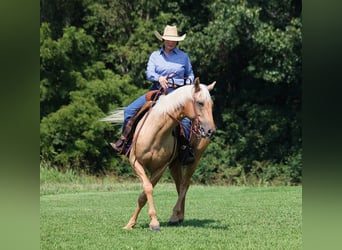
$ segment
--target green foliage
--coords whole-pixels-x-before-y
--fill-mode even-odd
[[[114,165],[119,163],[113,163],[111,159],[112,155],[106,139],[114,136],[115,130],[111,125],[99,121],[111,108],[119,106],[125,105],[130,101],[129,96],[131,91],[136,91],[136,87],[130,86],[128,77],[121,78],[115,75],[111,72],[103,69],[100,64],[99,68],[100,73],[95,70],[85,72],[89,78],[96,79],[85,83],[82,90],[70,92],[71,103],[61,107],[58,111],[51,113],[43,118],[41,124],[41,153],[43,158],[62,168],[76,168],[84,169],[88,172],[106,171]],[[103,78],[103,81],[93,77],[100,74]],[[84,83],[85,79],[78,75],[80,81]]]
[[[41,27],[41,115],[41,152],[43,159],[51,162],[61,168],[84,169],[89,172],[109,171],[114,165],[119,165],[118,161],[112,161],[106,138],[113,138],[116,130],[109,125],[98,121],[111,109],[126,105],[141,93],[131,82],[131,78],[127,75],[122,77],[105,68],[104,62],[96,61],[96,55],[93,38],[85,34],[84,30],[71,27],[64,29],[63,37],[56,41],[51,38],[51,33],[48,24],[43,23]]]
[[[174,1],[156,0],[151,1],[83,0],[69,2],[59,0],[55,3],[41,0],[40,54],[41,70],[40,92],[41,120],[41,153],[43,158],[63,168],[84,169],[94,173],[111,172],[120,176],[132,176],[132,171],[127,162],[122,164],[120,159],[114,155],[107,143],[119,135],[120,127],[111,127],[107,124],[101,124],[98,120],[114,108],[126,106],[150,86],[145,77],[146,64],[151,52],[159,48],[161,44],[154,36],[153,31],[163,32],[164,24],[176,24],[180,34],[188,34],[185,40],[178,46],[189,53],[195,74],[204,84],[216,80],[217,84],[212,94],[215,103],[214,118],[219,132],[205,153],[194,176],[195,180],[202,183],[270,183],[295,184],[301,182],[302,155],[301,128],[301,54],[302,46],[301,1],[227,0]]]
[[[293,19],[290,24],[286,26],[285,31],[278,29],[274,29],[273,25],[262,24],[262,26],[253,36],[255,51],[258,56],[253,58],[249,63],[248,69],[256,78],[260,78],[266,81],[279,84],[280,83],[297,83],[301,72],[301,59],[300,55],[301,47],[301,24],[299,19]]]
[[[103,117],[104,113],[99,109],[94,100],[87,99],[78,97],[70,104],[61,108],[57,111],[43,118],[41,124],[41,154],[44,159],[50,161],[55,165],[68,168],[77,168],[91,170],[100,170],[103,163],[107,161],[109,156],[105,149],[106,145],[104,138],[106,134],[110,132],[109,126],[105,123],[99,121],[99,118]]]
[[[238,108],[233,114],[225,114],[223,117],[227,129],[225,138],[230,138],[227,142],[234,150],[230,151],[234,153],[228,156],[243,166],[244,173],[248,174],[253,171],[253,168],[259,168],[256,164],[264,164],[276,168],[295,152],[300,153],[299,149],[301,144],[298,140],[300,133],[296,124],[293,124],[294,119],[291,114],[274,107],[266,105],[250,105],[246,104]],[[299,161],[294,163],[291,167],[296,168],[301,168],[301,164]],[[293,134],[298,136],[287,136]]]
[[[93,0],[75,0],[71,1],[65,0],[56,0],[52,1],[44,0],[40,0],[40,23],[50,23],[52,27],[52,35],[53,39],[60,37],[65,27],[70,26],[81,27],[83,24],[82,20],[85,13],[86,6]]]
[[[41,26],[40,57],[40,62],[41,72],[40,76],[41,80],[40,85],[41,118],[46,115],[57,110],[63,105],[70,103],[69,92],[82,87],[84,84],[77,83],[78,75],[93,63],[94,51],[93,45],[94,39],[86,34],[83,29],[78,29],[75,27],[66,27],[64,30],[63,36],[57,40],[52,39],[49,25],[44,22]]]
[[[53,185],[57,183],[65,184],[68,183],[72,183],[81,179],[81,175],[76,173],[73,169],[67,169],[63,172],[43,161],[40,166],[40,182],[41,188],[45,185]]]

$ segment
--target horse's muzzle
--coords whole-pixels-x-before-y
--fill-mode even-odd
[[[201,125],[199,129],[200,133],[200,136],[203,138],[208,138],[206,137],[210,138],[213,137],[216,132],[216,130],[215,129],[211,129],[205,130]]]
[[[217,131],[213,130],[209,129],[206,134],[206,137],[210,137],[209,138],[213,137],[216,132]]]

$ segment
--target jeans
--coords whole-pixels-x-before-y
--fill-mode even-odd
[[[122,129],[122,133],[124,131],[128,121],[146,102],[146,93],[138,98],[125,108],[124,113],[124,121]],[[190,138],[190,132],[191,122],[189,118],[185,118],[182,120],[182,124],[186,137],[186,139],[189,140]],[[167,91],[167,93],[171,93],[174,89],[172,88],[168,88]],[[151,90],[156,88],[152,87],[151,86]]]

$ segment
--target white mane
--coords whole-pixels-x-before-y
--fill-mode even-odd
[[[158,100],[156,104],[153,108],[154,112],[161,113],[166,113],[171,112],[185,105],[186,101],[191,100],[193,100],[194,90],[195,92],[194,85],[186,85],[188,86],[181,87],[175,90],[169,94],[167,95],[161,95]],[[206,85],[200,84],[201,91],[200,94],[203,95],[206,100],[211,100],[211,97],[208,90]]]

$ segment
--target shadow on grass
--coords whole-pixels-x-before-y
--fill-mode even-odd
[[[229,229],[229,225],[225,225],[221,224],[219,220],[207,219],[187,219],[182,222],[175,225],[169,225],[169,223],[167,222],[161,222],[161,227],[191,227],[204,228],[222,230],[227,230]]]

